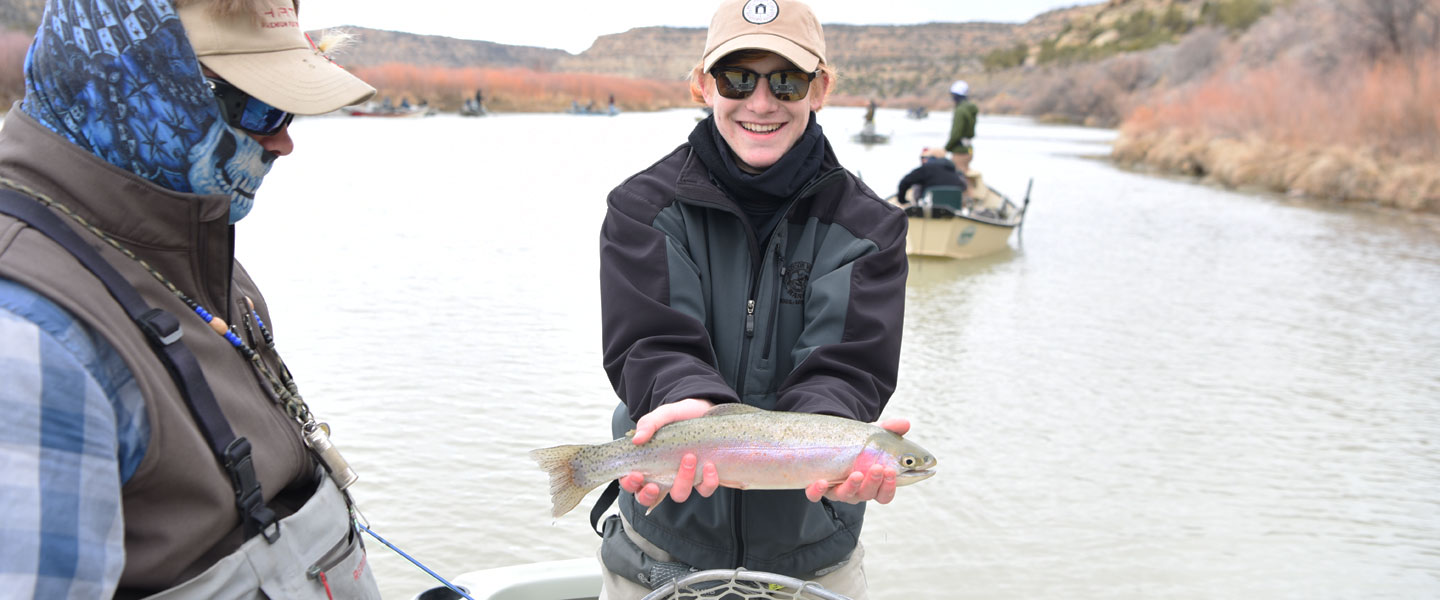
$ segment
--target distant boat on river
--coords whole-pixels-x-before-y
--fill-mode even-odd
[[[346,107],[341,110],[349,116],[362,117],[377,117],[402,118],[431,116],[437,113],[426,105],[418,105],[414,106],[404,105],[398,107],[368,102],[358,106]]]
[[[885,144],[889,142],[889,135],[872,132],[863,131],[852,136],[852,141],[865,145]]]
[[[458,112],[459,116],[472,117],[488,116],[489,112],[483,105],[472,98],[464,101]]]
[[[607,108],[600,108],[595,106],[593,102],[587,105],[582,106],[577,102],[572,102],[572,105],[565,112],[569,114],[585,115],[614,116],[620,114],[620,109],[614,104],[609,104]]]

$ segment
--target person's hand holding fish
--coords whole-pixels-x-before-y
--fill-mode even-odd
[[[853,471],[842,484],[832,485],[825,480],[818,480],[806,488],[806,497],[813,502],[817,502],[824,497],[853,504],[873,500],[881,504],[888,504],[894,497],[896,489],[898,472],[896,468],[876,463],[870,466],[868,472]],[[878,423],[880,427],[899,436],[905,435],[910,429],[909,421],[902,418],[886,419]]]
[[[840,485],[833,485],[825,480],[818,480],[805,488],[807,498],[814,503],[824,497],[853,504],[873,500],[886,505],[894,498],[897,470],[876,464],[871,466],[868,473],[854,470]],[[711,401],[691,398],[664,405],[641,417],[636,426],[632,441],[635,445],[641,445],[649,441],[656,430],[669,423],[702,416],[714,406]],[[676,502],[685,502],[693,490],[708,498],[721,485],[713,462],[705,462],[699,484],[691,485],[696,479],[697,457],[691,452],[683,456],[669,497]],[[658,505],[662,499],[659,484],[646,482],[644,472],[634,471],[619,480],[623,490],[636,495],[636,501],[647,507]],[[881,427],[901,436],[908,432],[910,425],[907,419],[888,419],[879,423]]]
[[[641,418],[632,434],[605,444],[560,446],[532,451],[531,455],[551,477],[553,515],[558,517],[575,507],[589,491],[614,478],[652,511],[668,493],[675,502],[686,501],[693,490],[707,497],[721,486],[742,489],[804,489],[812,502],[825,498],[852,503],[874,500],[885,504],[894,498],[895,488],[932,477],[936,458],[923,448],[901,437],[911,426],[905,419],[889,419],[877,425],[826,415],[768,411],[742,404],[713,405],[707,400],[687,399],[660,407]]]
[[[649,441],[658,429],[669,423],[702,416],[714,406],[712,402],[702,399],[689,398],[661,406],[640,418],[631,439],[635,445],[641,445]],[[707,461],[703,468],[700,483],[692,486],[696,479],[696,470],[698,459],[694,453],[686,453],[682,459],[669,495],[676,503],[686,501],[692,489],[704,497],[710,497],[719,486],[718,472],[712,462]],[[645,474],[639,471],[633,471],[619,480],[622,489],[636,495],[636,501],[647,507],[654,507],[662,501],[662,492],[656,483],[646,483]]]

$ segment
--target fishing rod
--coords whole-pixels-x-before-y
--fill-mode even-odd
[[[1027,181],[1027,187],[1020,215],[1020,220],[1017,233],[1017,241],[1019,246],[1023,249],[1023,230],[1024,218],[1030,202],[1031,190],[1033,186],[1033,176]]]
[[[468,600],[476,600],[461,588],[453,584],[418,561],[387,540],[380,536],[357,520],[354,525],[362,531],[369,534],[376,539],[430,575],[460,596]]]

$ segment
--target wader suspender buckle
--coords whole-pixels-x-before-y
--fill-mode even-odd
[[[251,453],[251,445],[245,437],[235,439],[225,450],[225,467],[231,478],[233,486],[236,491],[236,504],[243,516],[245,535],[247,539],[257,534],[263,534],[268,543],[274,543],[280,536],[276,513],[265,505],[259,481],[255,474]]]
[[[236,437],[206,381],[195,355],[183,344],[179,319],[162,309],[149,307],[136,289],[75,232],[39,201],[17,191],[0,188],[0,211],[30,225],[33,230],[45,235],[69,253],[99,280],[147,338],[161,363],[166,367],[215,457],[228,473],[236,494],[236,503],[240,510],[246,539],[261,533],[272,544],[281,536],[275,513],[265,505],[260,483],[255,474],[249,440]]]
[[[159,348],[162,348],[178,341],[182,336],[182,332],[178,318],[163,310],[155,308],[141,315],[136,322],[152,344]]]

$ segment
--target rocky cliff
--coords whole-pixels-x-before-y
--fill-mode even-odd
[[[825,25],[829,59],[841,76],[838,94],[887,98],[907,96],[941,96],[954,77],[982,70],[982,57],[993,51],[1022,44],[1034,47],[1072,27],[1069,23],[1095,13],[1099,4],[1047,12],[1023,24],[991,23],[933,23],[917,25],[862,26],[839,24]],[[705,37],[704,28],[644,27],[600,37],[588,49],[576,56],[559,50],[500,45],[486,42],[358,28],[353,28],[361,42],[342,57],[341,62],[356,66],[371,66],[390,62],[447,67],[519,67],[541,70],[592,73],[672,81],[684,79],[702,54]]]
[[[972,22],[877,26],[825,24],[829,59],[841,76],[836,94],[854,98],[943,100],[948,83],[957,77],[968,77],[986,69],[985,57],[1000,50],[1024,46],[1032,53],[1045,44],[1089,34],[1096,14],[1115,12],[1118,6],[1181,2],[1188,0],[1111,0],[1107,2],[1050,11],[1022,24]],[[419,67],[460,68],[470,67],[519,68],[551,72],[588,73],[670,81],[684,80],[704,48],[704,28],[644,27],[599,37],[590,48],[576,56],[561,50],[356,27],[348,28],[359,40],[336,59],[349,67],[371,67],[394,62]],[[0,0],[0,24],[11,30],[33,30],[44,4],[43,0]]]
[[[342,28],[356,37],[355,42],[343,50],[337,61],[347,66],[372,66],[388,63],[402,63],[420,66],[435,66],[451,68],[470,67],[516,67],[550,71],[560,59],[571,55],[563,50],[525,46],[506,45],[492,42],[364,28]]]

